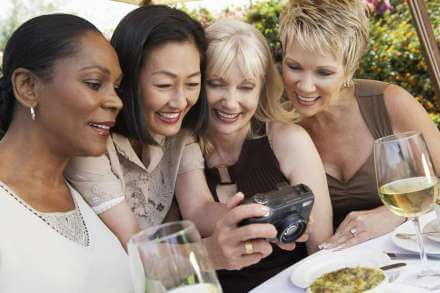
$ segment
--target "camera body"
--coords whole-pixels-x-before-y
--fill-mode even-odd
[[[303,184],[292,186],[286,184],[281,186],[276,190],[271,191],[267,193],[259,193],[243,201],[243,204],[255,203],[267,206],[270,211],[267,216],[249,218],[240,222],[240,226],[249,224],[260,223],[269,223],[274,225],[278,232],[276,237],[279,242],[284,243],[289,243],[293,242],[301,236],[305,232],[314,201],[314,196],[309,187]]]

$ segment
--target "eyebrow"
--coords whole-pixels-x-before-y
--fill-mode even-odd
[[[163,74],[176,79],[177,75],[171,72],[163,70],[160,71],[157,71],[152,73],[152,75],[154,75]],[[187,78],[191,78],[192,77],[201,75],[201,72],[197,72],[193,73],[187,76]]]
[[[337,70],[336,66],[332,65],[324,65],[322,66],[318,66],[319,69],[328,69]],[[289,62],[294,62],[300,65],[301,65],[301,63],[292,58],[288,56],[286,56],[286,60]]]
[[[105,67],[98,65],[89,65],[91,66],[87,66],[80,69],[80,71],[85,71],[91,69],[97,69],[101,71],[107,75],[110,75],[110,70]]]

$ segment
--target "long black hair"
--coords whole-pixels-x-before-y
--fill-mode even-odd
[[[112,37],[111,42],[118,55],[123,74],[123,79],[119,89],[121,98],[124,102],[124,106],[117,119],[115,131],[127,137],[136,139],[146,144],[156,144],[148,131],[143,112],[143,98],[140,92],[140,73],[149,51],[166,43],[190,41],[194,43],[199,51],[202,83],[199,99],[184,118],[182,127],[192,130],[195,135],[206,129],[208,114],[207,101],[205,88],[206,54],[206,40],[202,25],[182,11],[162,5],[147,5],[136,9],[124,17],[118,25]]]
[[[49,81],[51,78],[53,65],[56,60],[73,55],[78,51],[78,45],[76,40],[82,33],[91,31],[101,34],[95,26],[86,20],[77,16],[66,14],[49,14],[33,18],[22,24],[11,36],[6,45],[3,57],[2,70],[2,76],[0,79],[0,137],[6,132],[12,120],[16,101],[13,93],[12,76],[15,70],[19,68],[24,68],[29,70],[44,80]]]

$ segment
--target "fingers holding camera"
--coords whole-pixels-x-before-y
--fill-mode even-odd
[[[275,237],[277,232],[274,226],[270,224],[253,224],[245,225],[240,227],[239,224],[242,220],[253,217],[260,217],[266,215],[268,211],[266,207],[258,204],[250,204],[234,206],[241,201],[240,195],[236,195],[238,200],[232,200],[231,209],[217,222],[216,227],[212,235],[204,240],[210,257],[216,269],[239,269],[257,263],[263,258],[269,255],[273,250],[270,244],[263,239]],[[246,254],[245,247],[246,242],[252,245],[252,254]],[[246,249],[250,252],[250,248],[249,244]]]
[[[235,251],[240,254],[238,256],[232,257],[227,260],[228,262],[226,269],[233,270],[238,270],[251,265],[258,263],[262,259],[268,256],[272,253],[272,247],[269,243],[262,239],[254,239],[240,242]]]
[[[257,204],[243,204],[245,205],[240,205],[233,208],[227,213],[223,219],[225,225],[230,226],[237,226],[242,220],[254,217],[259,217],[266,216],[271,211],[266,206]]]
[[[256,239],[252,240],[248,240],[244,242],[242,242],[242,255],[260,254],[261,258],[262,258],[266,257],[272,253],[272,246],[262,239]]]
[[[230,210],[235,207],[239,205],[244,198],[244,194],[241,192],[239,192],[227,200],[226,204],[226,208],[229,210]]]
[[[220,223],[214,234],[208,238],[205,239],[205,244],[208,250],[209,255],[216,269],[239,269],[257,263],[263,258],[271,254],[272,250],[272,246],[263,239],[266,237],[271,237],[274,233],[275,228],[269,224],[254,224],[232,229]],[[257,226],[256,231],[252,226]],[[263,238],[261,239],[254,239],[256,238]],[[263,226],[259,228],[258,226]]]
[[[282,243],[277,240],[272,240],[271,242],[275,244],[282,249],[288,251],[292,251],[296,248],[296,244],[295,242],[289,243]]]

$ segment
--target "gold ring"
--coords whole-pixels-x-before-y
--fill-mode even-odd
[[[250,241],[246,241],[245,244],[245,254],[252,254],[253,252],[253,246],[251,242]]]

